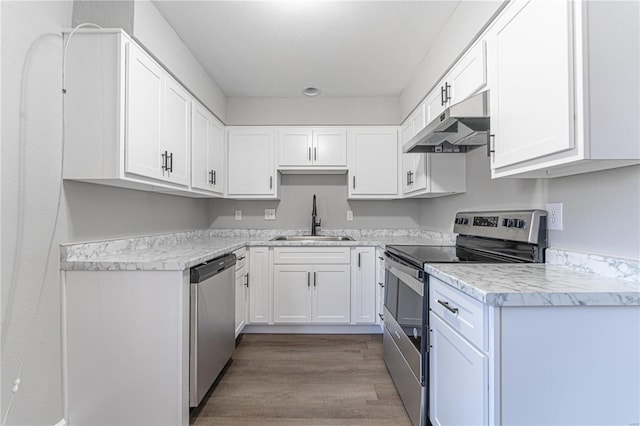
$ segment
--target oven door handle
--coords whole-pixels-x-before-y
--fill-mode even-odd
[[[385,267],[389,270],[388,266],[392,266],[396,269],[404,273],[421,282],[423,281],[424,271],[415,267],[402,263],[394,256],[386,253],[386,263]]]
[[[424,284],[422,280],[415,277],[416,273],[418,270],[401,265],[399,269],[395,262],[387,262],[386,266],[386,270],[391,274],[398,278],[401,282],[410,288],[415,292],[422,297],[424,297]]]

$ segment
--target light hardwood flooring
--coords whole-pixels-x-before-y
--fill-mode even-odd
[[[383,361],[381,335],[276,335],[251,334],[243,336],[233,356],[233,361],[225,375],[191,418],[192,425],[350,425],[410,425],[410,421]]]

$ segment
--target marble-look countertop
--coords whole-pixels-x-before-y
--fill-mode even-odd
[[[424,267],[426,272],[468,295],[488,305],[497,306],[571,306],[594,305],[598,306],[640,305],[640,283],[576,271],[560,265],[540,264],[431,264]]]
[[[445,234],[421,230],[340,230],[323,232],[322,235],[350,235],[355,241],[270,241],[276,235],[304,235],[302,230],[273,230],[269,231],[253,230],[209,230],[83,243],[64,244],[60,245],[60,270],[122,271],[143,270],[183,270],[246,246],[325,246],[345,247],[358,246],[382,246],[394,244],[455,245],[455,240],[452,234]]]

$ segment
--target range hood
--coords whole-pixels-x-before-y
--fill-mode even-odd
[[[486,145],[488,141],[490,120],[488,114],[488,92],[484,91],[448,108],[426,126],[403,146],[403,153],[456,153],[465,152],[482,145]]]

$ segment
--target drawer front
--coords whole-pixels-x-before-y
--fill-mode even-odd
[[[247,257],[246,248],[243,247],[233,252],[236,256],[236,271],[238,271],[244,267],[246,266],[247,261]]]
[[[332,247],[276,247],[274,250],[274,263],[279,264],[350,264],[350,248]]]
[[[488,345],[487,332],[485,326],[486,322],[487,310],[485,305],[479,301],[468,296],[441,281],[433,276],[429,276],[429,300],[430,310],[440,317],[442,320],[480,349],[486,351]]]
[[[415,376],[419,380],[421,377],[421,357],[420,353],[411,342],[402,329],[391,315],[388,310],[385,310],[384,316],[384,326],[386,330],[390,335],[395,343],[401,351],[407,363]]]

